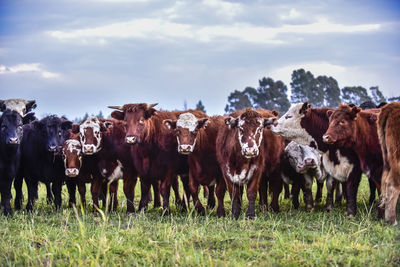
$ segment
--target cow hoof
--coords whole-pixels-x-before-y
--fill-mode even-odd
[[[253,212],[249,212],[251,213],[246,213],[246,218],[252,220],[255,218],[255,213]]]
[[[204,207],[196,207],[196,210],[199,215],[204,216],[205,215],[205,211]]]
[[[355,215],[353,214],[347,214],[347,219],[351,219],[355,217]]]
[[[306,211],[311,211],[313,208],[313,206],[311,205],[307,205],[306,207]]]
[[[162,217],[163,216],[169,216],[170,214],[170,213],[169,209],[163,209]]]
[[[325,209],[326,212],[330,212],[333,208],[333,206],[331,205],[327,205]]]
[[[224,209],[221,209],[217,210],[217,216],[218,218],[225,217],[226,216],[225,211]]]
[[[4,215],[7,217],[12,217],[13,215],[13,211],[10,209],[4,209]]]

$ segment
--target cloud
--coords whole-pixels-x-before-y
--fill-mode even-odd
[[[367,32],[379,30],[381,26],[380,24],[370,24],[346,25],[330,22],[325,19],[320,19],[316,22],[307,24],[293,25],[285,24],[279,27],[260,26],[248,23],[241,23],[200,26],[189,24],[172,22],[165,19],[146,18],[142,19],[138,19],[101,26],[67,31],[47,31],[49,35],[60,40],[79,39],[84,43],[91,39],[133,38],[150,39],[163,39],[173,41],[177,38],[184,38],[202,42],[208,42],[217,40],[221,38],[228,38],[245,42],[263,44],[275,44],[292,43],[300,39],[291,35],[285,39],[280,38],[280,34],[306,34],[313,35],[318,34],[341,33],[347,34]]]
[[[28,72],[39,73],[42,77],[47,79],[52,78],[56,78],[60,76],[60,74],[52,72],[47,71],[42,68],[40,63],[21,63],[23,64],[19,64],[12,66],[8,67],[4,65],[0,65],[0,75],[5,74]]]
[[[300,17],[301,17],[301,13],[294,8],[292,8],[292,10],[291,8],[287,14],[283,14],[279,17],[283,20],[287,20],[296,19]]]
[[[241,4],[237,3],[233,3],[219,0],[203,0],[203,4],[208,7],[215,9],[217,14],[231,19],[233,18],[241,12],[243,8]]]

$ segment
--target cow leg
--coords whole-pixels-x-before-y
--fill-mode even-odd
[[[377,189],[375,183],[370,179],[368,179],[370,191],[369,204],[370,205],[371,205],[375,202],[376,196],[376,191]]]
[[[206,198],[209,196],[209,186],[203,186],[203,197]]]
[[[33,181],[30,180],[32,179],[27,179],[26,181],[28,192],[28,201],[26,206],[26,210],[29,212],[31,212],[33,209],[34,204],[35,200],[35,195],[38,193],[36,192],[38,189],[37,182]]]
[[[317,181],[317,190],[315,200],[316,203],[321,203],[322,199],[322,194],[324,182],[321,182]]]
[[[115,181],[109,184],[109,189],[110,201],[108,210],[111,211],[116,211],[116,210],[118,206],[118,200],[117,196],[118,190],[118,180]]]
[[[304,200],[306,204],[306,210],[309,211],[313,208],[314,204],[313,202],[312,189],[313,181],[313,177],[306,174],[302,177],[304,177],[304,182],[302,183],[302,187],[304,198]]]
[[[385,210],[384,211],[384,218],[386,222],[392,225],[397,225],[396,214],[396,205],[399,197],[400,191],[400,184],[396,183],[395,178],[396,180],[393,169],[389,171],[385,171],[382,176],[382,194],[381,194]]]
[[[335,191],[335,203],[340,203],[342,202],[343,194],[342,190],[343,186],[340,186],[343,184],[339,182],[336,184]]]
[[[161,203],[160,188],[160,183],[161,182],[157,181],[156,182],[152,184],[153,191],[154,197],[154,208],[156,208],[161,207]],[[151,193],[149,190],[149,195],[150,197]]]
[[[139,204],[139,211],[143,210],[147,210],[149,202],[148,198],[149,198],[150,189],[151,185],[150,183],[145,182],[145,179],[141,179],[141,198]],[[157,187],[158,189],[158,186],[154,187],[154,182],[153,185],[153,189]],[[156,195],[156,194],[157,193],[153,194]]]
[[[239,218],[241,210],[242,198],[243,187],[240,186],[232,183],[229,179],[225,179],[227,185],[231,200],[232,204],[232,218],[233,218],[237,220]]]
[[[248,205],[249,205],[246,213],[246,217],[250,219],[254,219],[255,217],[255,203],[257,196],[258,191],[261,177],[262,173],[259,173],[256,177],[255,175],[248,184],[247,187],[247,192],[246,190],[248,201]]]
[[[295,210],[296,208],[296,211],[299,207],[299,199],[300,185],[299,181],[295,180],[292,186],[291,194],[292,196],[292,203]],[[286,183],[282,183],[285,185],[285,184],[287,185]]]
[[[127,213],[131,213],[135,212],[134,201],[134,194],[136,183],[137,183],[137,179],[136,175],[132,175],[128,174],[131,172],[128,170],[126,171],[124,171],[123,188],[124,193],[126,198],[127,204]]]
[[[259,202],[260,210],[265,211],[267,211],[268,207],[268,182],[267,178],[265,174],[263,174],[260,181],[259,186]]]
[[[203,186],[204,192],[205,195],[207,191],[208,198],[207,203],[207,208],[210,209],[214,209],[215,207],[216,202],[215,197],[215,185],[211,185],[213,186]]]
[[[66,183],[69,195],[69,207],[75,206],[76,204],[76,182],[71,179],[67,179]]]
[[[23,198],[24,198],[22,190],[23,180],[22,176],[18,175],[17,176],[14,181],[14,188],[16,192],[16,196],[14,202],[14,207],[16,210],[20,210],[22,206]]]
[[[12,198],[11,190],[12,184],[12,178],[6,177],[2,177],[2,179],[5,179],[0,183],[1,189],[1,205],[4,209],[4,211],[3,211],[5,216],[13,216],[13,212],[11,208],[10,202]]]
[[[290,192],[289,185],[285,183],[283,183],[284,191],[284,199],[289,199],[290,197]]]
[[[180,176],[183,186],[184,192],[182,198],[182,209],[186,212],[189,207],[190,197],[191,191],[189,187],[189,174],[187,173],[183,174],[180,175]]]
[[[56,209],[60,209],[61,207],[62,201],[61,197],[62,185],[62,179],[56,179],[56,181],[53,181],[52,185],[51,186],[52,192],[54,196],[54,204]]]
[[[50,182],[46,182],[45,184],[46,188],[46,195],[47,203],[49,204],[53,203],[54,199],[53,193],[52,192],[52,188]],[[36,193],[35,199],[38,199],[38,195]]]
[[[170,212],[169,208],[170,194],[171,184],[173,181],[173,179],[176,179],[176,175],[172,174],[173,173],[169,170],[165,178],[161,183],[161,194],[163,198],[163,215],[164,215],[168,216]]]
[[[272,193],[272,196],[271,207],[274,212],[279,212],[279,196],[282,190],[283,185],[282,187],[283,182],[280,176],[281,175],[273,174],[270,179],[269,182]]]
[[[334,189],[336,185],[337,181],[331,176],[329,176],[326,181],[327,194],[326,199],[326,206],[325,208],[327,212],[331,211],[333,208],[334,207],[333,200]]]
[[[85,207],[86,207],[86,187],[85,183],[81,182],[77,183],[78,190],[80,197],[82,206]]]
[[[97,211],[97,209],[100,209],[99,204],[99,199],[100,195],[102,192],[102,180],[97,178],[94,178],[91,185],[91,190],[93,205],[93,211]]]
[[[224,180],[219,180],[221,181],[217,182],[216,191],[217,201],[218,199],[217,215],[220,219],[220,217],[225,217],[224,200],[226,189],[226,185]]]
[[[361,172],[354,173],[352,172],[349,177],[345,184],[346,194],[346,205],[347,215],[348,217],[352,217],[356,215],[357,207],[357,193],[359,185],[361,178]]]
[[[205,210],[199,199],[198,195],[199,191],[199,184],[194,178],[191,172],[189,175],[189,187],[191,195],[193,199],[193,203],[196,210],[200,215],[205,215]]]

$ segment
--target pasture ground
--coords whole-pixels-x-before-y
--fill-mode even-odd
[[[337,205],[330,214],[323,211],[324,203],[318,204],[312,212],[305,212],[303,201],[298,211],[292,209],[290,200],[284,200],[281,193],[281,210],[279,214],[258,212],[255,220],[244,219],[244,209],[238,221],[230,219],[230,201],[227,193],[225,201],[227,218],[218,219],[214,211],[210,211],[205,217],[198,216],[193,210],[186,215],[178,212],[172,203],[172,214],[167,217],[160,216],[162,210],[150,208],[147,212],[130,215],[126,214],[125,201],[121,186],[119,190],[120,207],[116,213],[93,213],[89,201],[87,209],[75,209],[67,208],[67,191],[63,189],[63,209],[57,212],[45,201],[45,186],[40,186],[39,199],[32,214],[18,210],[11,219],[0,215],[0,265],[59,266],[69,265],[76,266],[117,266],[121,265],[156,266],[291,266],[323,266],[327,265],[352,266],[400,266],[400,226],[392,227],[377,219],[376,209],[367,205],[369,193],[368,181],[363,177],[358,196],[358,213],[355,218],[347,219],[345,213],[345,203]],[[139,199],[139,189],[137,189],[136,206]],[[248,207],[245,199],[244,208]],[[87,197],[90,201],[90,193]]]

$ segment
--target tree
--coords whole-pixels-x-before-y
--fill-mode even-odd
[[[316,86],[316,80],[311,72],[309,71],[306,72],[304,69],[293,70],[292,76],[292,80],[291,84],[292,92],[291,99],[292,103],[298,103],[307,101],[317,107],[320,107],[324,105],[324,90],[320,87]]]
[[[100,110],[98,114],[95,116],[98,118],[104,118],[102,111]]]
[[[276,110],[283,114],[289,109],[290,105],[287,95],[287,87],[282,81],[278,81],[274,82],[273,78],[269,78],[263,77],[259,82],[259,87],[257,88],[257,92],[255,100],[255,108],[262,108],[272,110]]]
[[[199,101],[196,105],[196,109],[200,110],[205,113],[206,113],[205,107],[204,106],[201,100],[199,100]]]
[[[230,113],[236,110],[238,110],[243,109],[248,107],[252,107],[252,104],[247,95],[244,94],[244,93],[237,90],[233,91],[228,97],[228,103],[225,108],[225,112],[228,113]]]
[[[388,98],[388,101],[391,102],[399,102],[400,100],[400,96],[396,96],[398,97],[392,97]]]
[[[351,87],[346,87],[342,88],[342,101],[346,103],[350,103],[354,104],[358,106],[362,103],[368,101],[372,101],[371,97],[368,95],[367,91],[364,87],[358,86],[355,86]]]
[[[318,87],[323,93],[324,91],[324,106],[334,108],[338,106],[341,101],[340,94],[340,89],[338,85],[338,82],[332,77],[322,76],[318,76],[316,79],[316,87]]]
[[[373,86],[375,87],[370,87],[370,89],[372,97],[373,102],[377,105],[378,105],[383,102],[386,102],[386,99],[383,94],[380,90],[378,86]]]

